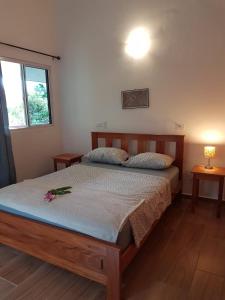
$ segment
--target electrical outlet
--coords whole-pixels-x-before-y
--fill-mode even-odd
[[[184,124],[175,122],[175,130],[182,131],[184,130]]]
[[[96,128],[106,129],[107,127],[107,123],[105,120],[104,122],[100,122],[96,124]]]
[[[101,128],[102,127],[102,123],[96,123],[96,128]]]

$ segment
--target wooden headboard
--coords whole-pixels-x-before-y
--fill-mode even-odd
[[[129,144],[132,141],[137,141],[137,153],[147,152],[147,143],[153,141],[157,144],[155,149],[157,153],[165,154],[166,144],[169,143],[175,143],[175,160],[173,164],[179,168],[179,173],[180,179],[182,179],[183,169],[183,161],[184,139],[184,135],[157,135],[147,134],[125,133],[101,132],[92,132],[92,149],[99,148],[99,139],[105,139],[105,147],[113,147],[113,140],[120,140],[120,145],[121,149],[123,149],[128,152]]]

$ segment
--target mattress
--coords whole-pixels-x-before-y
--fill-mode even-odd
[[[133,172],[142,174],[146,174],[165,178],[169,180],[171,187],[171,191],[176,194],[179,181],[179,171],[178,167],[174,166],[172,166],[166,169],[162,170],[143,169],[139,168],[131,168],[125,167],[118,165],[114,165],[99,163],[85,161],[85,158],[82,162],[83,165],[91,166],[96,167],[100,167],[110,169],[119,170],[127,172]]]
[[[179,180],[179,171],[178,167],[174,166],[169,167],[168,169],[160,170],[145,169],[137,168],[129,168],[118,165],[105,164],[101,163],[90,162],[88,161],[84,158],[82,162],[83,165],[86,165],[96,167],[101,167],[103,168],[121,170],[127,172],[133,172],[137,173],[146,174],[167,178],[170,182],[171,190],[174,193],[178,192]],[[128,247],[131,242],[133,242],[133,238],[131,226],[130,225],[128,220],[123,226],[122,230],[120,232],[117,240],[117,244],[124,250]]]
[[[125,172],[129,171],[130,172],[140,173],[152,175],[159,176],[169,179],[171,186],[175,186],[178,181],[178,170],[176,167],[172,167],[166,170],[162,171],[155,171],[151,170],[139,169],[127,168],[118,166],[102,164],[84,162],[83,165],[94,167],[98,167],[110,169],[114,169],[121,170]],[[123,249],[125,249],[129,244],[132,241],[133,237],[131,227],[128,221],[123,224],[117,239],[117,244]],[[2,204],[0,204],[0,210],[7,212],[24,217],[35,220],[45,223],[63,228],[68,228],[63,226],[60,224],[54,222],[46,221],[46,219],[41,218],[28,213],[11,208]]]

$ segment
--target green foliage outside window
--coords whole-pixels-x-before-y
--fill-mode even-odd
[[[45,124],[49,124],[49,118],[48,101],[47,90],[45,85],[40,83],[39,84],[35,86],[34,91],[35,89],[35,93],[28,95],[28,104],[29,114],[30,124],[32,125]]]
[[[40,83],[36,85],[34,89],[34,93],[28,95],[28,104],[29,116],[30,124],[32,125],[36,125],[49,124],[49,116],[48,99],[47,90],[45,85]],[[10,121],[10,124],[18,123],[18,121],[23,124],[24,109],[23,104],[22,104],[12,108],[8,108],[8,112]],[[16,122],[12,121],[15,120]]]
[[[15,126],[13,125],[20,123],[18,124],[23,124],[24,122],[24,109],[22,104],[20,105],[18,105],[12,108],[9,107],[8,110],[9,124],[11,124],[11,126]]]

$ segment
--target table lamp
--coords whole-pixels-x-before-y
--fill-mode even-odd
[[[208,162],[206,166],[204,167],[207,169],[213,169],[213,166],[211,166],[211,158],[214,158],[215,156],[215,147],[213,146],[205,146],[204,149],[204,154],[205,158],[209,159],[208,160]]]

